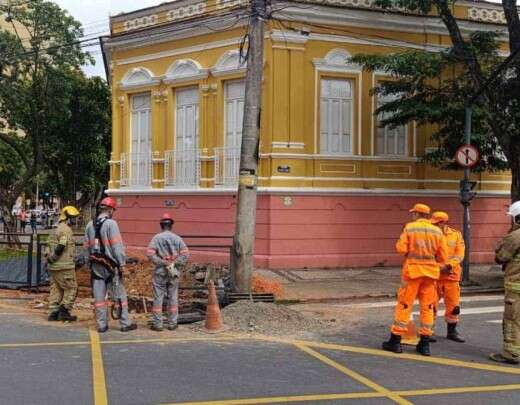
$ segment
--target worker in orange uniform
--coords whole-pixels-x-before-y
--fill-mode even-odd
[[[445,236],[448,247],[448,262],[441,268],[440,277],[437,283],[437,296],[436,309],[441,298],[444,298],[445,308],[445,320],[447,324],[447,339],[462,343],[466,341],[458,332],[456,328],[459,321],[460,307],[460,289],[461,263],[464,259],[465,251],[464,239],[459,231],[448,226],[449,217],[446,212],[439,211],[432,214],[431,222],[440,228]]]
[[[426,356],[430,356],[429,339],[433,332],[434,316],[434,307],[436,300],[436,280],[439,279],[440,267],[448,261],[448,249],[446,240],[441,230],[430,222],[429,217],[431,212],[430,207],[424,204],[416,204],[411,210],[413,221],[406,225],[396,245],[397,252],[405,256],[402,271],[402,283],[398,293],[398,301],[395,313],[395,319],[391,329],[391,336],[389,340],[383,343],[383,349],[391,352],[402,353],[401,336],[407,332],[408,324],[415,300],[419,298],[420,310],[420,340],[416,347],[417,352]]]

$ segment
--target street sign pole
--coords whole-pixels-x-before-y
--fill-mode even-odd
[[[460,189],[460,197],[463,208],[463,236],[465,244],[465,252],[463,264],[462,284],[468,284],[470,280],[470,264],[471,242],[471,232],[470,209],[470,199],[469,197],[471,192],[470,179],[470,167],[466,166],[464,169],[464,177]],[[465,118],[464,133],[466,146],[471,144],[471,131],[472,109],[471,104],[467,101],[465,108]]]

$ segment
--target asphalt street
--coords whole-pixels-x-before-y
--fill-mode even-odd
[[[229,333],[216,335],[185,333],[182,326],[178,332],[151,333],[142,329],[133,334],[124,334],[114,329],[103,335],[81,325],[60,325],[45,323],[43,313],[28,313],[0,302],[0,319],[2,323],[0,338],[0,404],[92,404],[96,405],[115,404],[127,405],[156,404],[273,404],[280,403],[303,404],[385,404],[389,403],[412,404],[520,404],[520,367],[500,365],[487,360],[489,352],[500,348],[502,296],[485,296],[477,298],[464,298],[461,329],[468,341],[463,345],[444,339],[445,327],[441,318],[436,329],[440,340],[432,346],[433,356],[429,358],[416,355],[412,346],[407,346],[405,355],[396,355],[381,351],[380,344],[387,336],[393,308],[393,301],[341,304],[308,305],[298,308],[312,316],[326,309],[341,315],[347,320],[341,327],[313,339],[299,340],[293,337],[275,337]]]

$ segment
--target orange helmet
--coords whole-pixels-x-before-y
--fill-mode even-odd
[[[166,213],[165,212],[162,216],[160,223],[161,222],[169,222],[173,223],[174,221],[171,215],[172,214]]]
[[[431,212],[431,210],[429,206],[425,204],[419,203],[417,204],[415,204],[413,208],[408,211],[411,212],[415,212],[423,214],[430,214]]]
[[[116,200],[110,197],[105,197],[107,198],[102,199],[100,203],[100,206],[108,207],[113,209],[115,210],[117,206],[117,204]]]
[[[431,220],[432,224],[436,224],[440,222],[448,222],[449,218],[448,214],[445,212],[441,211],[437,211],[432,214]]]

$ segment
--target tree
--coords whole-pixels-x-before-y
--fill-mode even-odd
[[[83,34],[80,24],[53,2],[42,0],[33,1],[0,6],[0,13],[7,16],[6,21],[11,22],[14,34],[7,31],[0,32],[0,118],[4,130],[0,129],[0,141],[10,154],[10,159],[19,162],[14,171],[0,190],[0,204],[5,215],[10,212],[12,206],[25,187],[33,183],[36,176],[43,168],[45,144],[46,140],[53,136],[54,123],[69,114],[69,94],[70,84],[64,80],[70,72],[78,71],[80,66],[92,61],[88,53],[83,51],[80,39]],[[10,131],[4,131],[7,123]]]
[[[394,79],[382,83],[372,91],[376,94],[392,96],[394,100],[378,108],[375,114],[384,114],[385,119],[380,120],[380,125],[396,126],[416,121],[418,125],[430,125],[435,129],[432,137],[439,149],[424,156],[426,161],[446,169],[455,169],[452,159],[458,146],[463,145],[464,105],[491,78],[492,84],[484,89],[474,105],[472,141],[480,150],[482,158],[476,170],[500,171],[510,169],[512,177],[511,194],[512,201],[520,200],[520,97],[520,22],[515,0],[503,0],[502,4],[507,22],[508,44],[511,53],[518,52],[518,57],[513,58],[507,69],[497,75],[491,76],[503,59],[500,55],[499,33],[490,31],[476,32],[465,38],[451,10],[452,1],[445,0],[379,0],[378,5],[384,8],[403,7],[411,11],[426,14],[436,12],[444,23],[453,46],[436,53],[421,51],[402,52],[386,55],[358,55],[353,58],[354,62],[362,64],[367,70],[384,70],[392,75]]]
[[[93,202],[101,193],[109,178],[108,163],[110,152],[110,133],[111,123],[110,90],[105,81],[98,77],[87,78],[80,72],[72,72],[67,74],[65,79],[69,86],[68,90],[68,113],[60,119],[52,122],[51,136],[47,138],[43,146],[44,154],[43,162],[47,175],[46,190],[51,191],[62,200],[81,207]],[[82,196],[77,199],[77,192]]]

